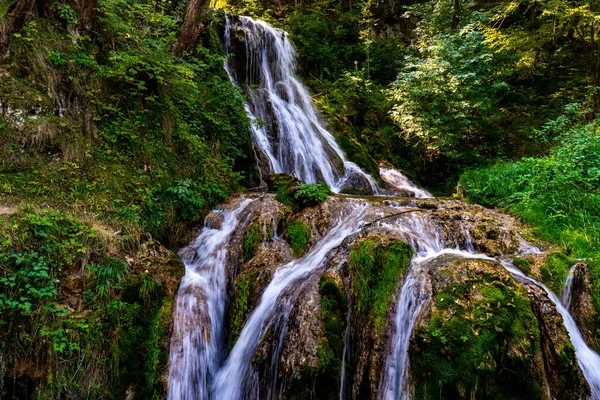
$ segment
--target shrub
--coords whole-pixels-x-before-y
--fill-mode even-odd
[[[294,203],[301,208],[320,205],[328,198],[330,191],[329,187],[325,184],[302,184],[298,190],[294,194]]]

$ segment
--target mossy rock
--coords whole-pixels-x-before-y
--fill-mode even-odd
[[[299,257],[303,255],[308,245],[311,235],[311,229],[306,224],[301,221],[294,221],[288,226],[287,231],[287,240],[291,247],[295,257]]]
[[[546,395],[542,382],[547,374],[563,375],[562,371],[548,371],[544,365],[547,354],[542,358],[543,343],[538,318],[533,311],[527,288],[512,279],[507,271],[498,262],[479,259],[469,259],[446,254],[430,261],[426,265],[432,276],[433,297],[428,310],[420,317],[410,344],[411,375],[415,385],[415,398],[460,398],[495,399],[516,399],[520,398],[543,399]],[[572,353],[564,352],[563,356],[567,365],[571,365],[577,375],[576,361]],[[563,389],[578,391],[579,383],[576,379],[570,381]],[[562,337],[567,334],[562,325],[556,334]]]
[[[254,221],[248,228],[244,234],[242,238],[242,256],[245,261],[249,261],[256,253],[263,238],[262,226],[259,221]]]
[[[258,268],[251,268],[238,275],[234,281],[232,291],[232,301],[229,313],[229,341],[232,346],[239,336],[244,326],[246,320],[251,311],[255,308],[260,298],[260,294],[262,290],[268,283],[270,279],[270,274]]]
[[[551,252],[548,256],[544,265],[540,269],[541,280],[555,293],[560,295],[562,291],[562,288],[572,265],[575,264],[575,260],[569,257],[565,254],[561,252]]]
[[[378,332],[383,331],[391,305],[402,277],[408,268],[413,254],[412,248],[406,243],[391,237],[372,236],[354,244],[349,257],[351,280],[350,290],[355,300],[356,311],[363,316],[365,324],[373,324],[373,329]]]

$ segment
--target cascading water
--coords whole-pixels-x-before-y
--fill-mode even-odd
[[[194,243],[180,252],[186,268],[177,296],[174,314],[174,329],[171,341],[169,369],[169,387],[168,398],[174,400],[206,399],[218,368],[224,356],[225,346],[225,334],[224,325],[227,278],[226,274],[227,242],[238,225],[241,213],[253,200],[245,199],[233,210],[218,209],[214,211],[223,217],[222,226],[218,229],[212,228],[208,222]]]
[[[354,163],[348,161],[331,133],[324,128],[306,88],[295,76],[296,66],[296,53],[285,32],[272,27],[264,21],[256,21],[248,17],[238,17],[234,20],[227,16],[225,39],[226,52],[231,56],[226,66],[230,78],[241,87],[249,98],[246,108],[253,123],[252,130],[254,144],[258,152],[259,168],[263,176],[272,173],[292,173],[299,179],[307,183],[326,182],[336,193],[346,189],[362,189],[371,194],[377,194],[379,190],[373,178],[364,172]]]
[[[339,223],[306,255],[279,268],[275,273],[272,280],[263,292],[257,306],[249,317],[239,337],[227,359],[217,376],[211,398],[216,399],[238,400],[244,397],[244,385],[253,385],[247,381],[252,379],[251,373],[252,367],[251,361],[269,318],[273,318],[273,309],[284,293],[296,282],[306,278],[323,264],[330,251],[339,246],[346,237],[358,231],[362,220],[363,207],[358,207],[350,215],[343,217]]]
[[[368,206],[356,206],[342,217],[335,227],[303,257],[279,267],[251,313],[230,353],[226,355],[226,331],[224,322],[227,300],[227,247],[251,200],[245,199],[233,210],[216,210],[223,218],[218,229],[207,223],[197,240],[180,254],[186,266],[186,272],[177,295],[169,366],[168,399],[173,400],[208,399],[231,400],[276,398],[278,358],[287,334],[287,321],[298,294],[307,280],[327,264],[328,255],[350,235],[359,231]],[[225,37],[227,52],[232,55],[225,66],[232,81],[243,89],[249,100],[245,107],[252,121],[252,135],[262,176],[272,173],[292,173],[305,182],[325,181],[336,193],[345,189],[361,189],[367,193],[376,194],[380,192],[374,180],[357,166],[347,160],[331,134],[323,127],[306,88],[294,76],[296,54],[284,32],[252,18],[227,16]],[[394,222],[378,222],[378,228],[389,231],[412,246],[415,254],[403,283],[397,293],[392,317],[393,333],[379,389],[379,399],[410,399],[408,350],[413,328],[423,307],[431,297],[431,286],[424,262],[448,252],[470,258],[490,258],[476,253],[468,230],[463,229],[464,243],[456,243],[456,248],[447,248],[440,227],[418,212],[398,216]],[[592,398],[600,400],[600,357],[586,345],[569,312],[543,284],[525,276],[512,265],[504,265],[514,274],[545,289],[563,318],[576,351],[579,364],[592,389]],[[267,393],[261,393],[257,374],[252,365],[252,359],[263,336],[271,328],[278,333],[278,342],[271,360]],[[382,178],[397,189],[397,193],[419,198],[433,197],[430,193],[417,187],[398,171],[382,168]],[[350,396],[350,380],[343,365],[340,400]],[[352,353],[349,326],[345,336],[343,363],[347,361],[346,355]],[[523,253],[540,253],[539,249],[529,245],[519,236]],[[278,240],[276,225],[273,220],[272,240]]]
[[[564,324],[569,334],[572,343],[575,349],[577,359],[580,367],[586,379],[590,386],[592,394],[591,400],[600,400],[600,356],[588,346],[583,337],[572,316],[557,296],[548,288],[542,283],[526,275],[511,263],[503,261],[502,265],[513,275],[528,281],[541,288],[545,291],[552,302],[563,319]]]
[[[467,251],[446,247],[443,241],[443,236],[438,227],[426,218],[416,214],[406,214],[392,224],[388,222],[381,225],[388,230],[392,231],[412,246],[415,254],[404,282],[399,291],[393,316],[394,330],[391,341],[390,352],[386,360],[383,379],[381,381],[379,398],[387,400],[406,399],[411,399],[411,389],[408,384],[409,366],[408,351],[414,325],[424,305],[431,297],[431,289],[428,275],[422,268],[423,262],[445,254],[455,254],[467,258],[488,258],[487,256],[475,254],[468,234],[465,245]]]
[[[577,268],[577,264],[575,264],[570,269],[564,284],[563,286],[561,302],[566,309],[569,310],[571,301],[572,291],[572,286],[574,278],[575,269]]]
[[[419,198],[431,198],[434,196],[427,191],[418,187],[411,182],[405,175],[396,170],[392,168],[380,167],[380,175],[383,180],[393,187],[402,191],[408,192],[412,197]]]

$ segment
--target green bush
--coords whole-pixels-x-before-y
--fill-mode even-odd
[[[330,191],[329,187],[325,184],[319,183],[321,184],[302,184],[299,189],[295,192],[293,197],[294,203],[301,208],[316,206],[321,204],[328,198]]]

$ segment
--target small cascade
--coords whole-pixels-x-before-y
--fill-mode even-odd
[[[265,22],[246,17],[227,17],[225,36],[226,52],[231,56],[225,67],[232,81],[242,88],[249,99],[246,108],[252,122],[252,136],[259,160],[259,169],[263,176],[273,173],[292,173],[300,180],[307,183],[326,182],[335,193],[347,189],[359,189],[371,194],[377,194],[379,190],[373,178],[361,170],[355,163],[348,161],[331,133],[324,128],[306,87],[295,77],[296,65],[296,53],[285,32],[272,27]]]
[[[342,361],[340,382],[340,386],[339,399],[342,400],[346,399],[348,395],[347,393],[348,389],[347,380],[347,363],[350,355],[349,354],[351,347],[351,326],[350,321],[352,321],[352,304],[349,304],[346,318],[347,324],[344,334],[344,344],[342,356]]]
[[[414,262],[400,290],[400,295],[397,302],[394,321],[395,330],[391,346],[391,351],[386,361],[381,394],[380,398],[387,400],[393,400],[410,397],[410,388],[406,384],[409,374],[408,361],[408,349],[413,328],[424,304],[431,296],[431,292],[426,274],[420,270],[418,262]]]
[[[351,214],[343,217],[337,225],[308,253],[303,257],[284,265],[277,270],[268,286],[264,289],[258,304],[249,317],[239,337],[225,363],[218,373],[211,398],[216,399],[238,400],[244,398],[248,392],[248,387],[253,387],[252,366],[251,362],[252,358],[266,327],[275,316],[274,309],[288,290],[297,282],[307,278],[313,272],[323,265],[328,254],[334,249],[339,246],[346,237],[358,231],[362,221],[361,218],[364,208],[358,206]]]
[[[561,300],[548,288],[542,283],[526,275],[511,263],[503,260],[502,264],[512,275],[528,281],[541,288],[545,291],[561,316],[575,350],[577,360],[582,371],[591,389],[592,394],[590,399],[595,400],[600,400],[600,356],[588,346],[583,337],[572,316]]]
[[[540,254],[541,250],[537,247],[532,245],[525,240],[518,232],[516,235],[519,241],[520,245],[520,251],[519,249],[520,254]]]
[[[420,265],[422,261],[443,251],[445,247],[439,229],[427,219],[418,214],[406,214],[394,223],[386,222],[382,226],[396,233],[412,246],[415,254],[404,282],[399,291],[394,312],[392,319],[394,326],[390,352],[386,360],[384,374],[381,384],[381,399],[394,400],[409,395],[409,389],[406,384],[409,372],[408,363],[408,348],[414,325],[423,306],[430,297],[430,290],[428,276],[421,270]]]
[[[396,304],[392,317],[394,328],[389,355],[386,360],[383,379],[381,381],[379,398],[387,400],[406,399],[411,399],[411,389],[408,384],[409,368],[408,351],[414,325],[424,305],[431,298],[431,289],[428,275],[421,267],[423,262],[445,254],[455,254],[467,258],[482,258],[489,259],[489,257],[475,253],[468,231],[465,230],[465,243],[466,251],[455,248],[447,248],[443,240],[443,235],[438,227],[427,218],[417,214],[406,214],[393,223],[388,222],[381,224],[385,228],[394,232],[413,247],[415,254],[404,282],[398,293]]]
[[[572,295],[572,286],[574,279],[574,275],[576,267],[577,269],[577,264],[575,264],[570,269],[562,289],[562,296],[561,301],[564,307],[569,311]]]
[[[213,212],[222,217],[221,228],[212,228],[212,219],[207,218],[205,226],[193,244],[181,251],[180,256],[184,262],[186,270],[177,295],[173,319],[174,325],[170,348],[168,398],[174,400],[206,399],[209,395],[210,386],[215,377],[218,368],[224,356],[225,346],[225,332],[224,325],[227,278],[226,274],[227,242],[239,224],[241,214],[253,200],[245,199],[233,210],[218,209]]]
[[[418,187],[405,176],[405,175],[393,168],[381,167],[380,170],[380,177],[387,183],[394,188],[400,191],[400,195],[406,193],[411,197],[420,198],[433,198],[434,196],[427,191]]]

